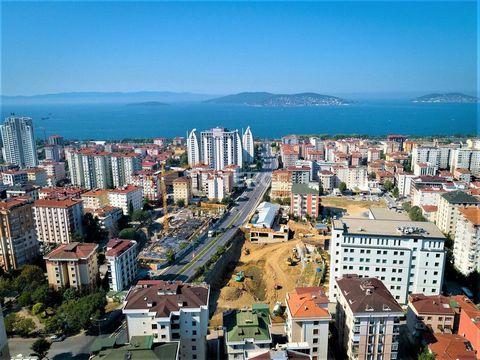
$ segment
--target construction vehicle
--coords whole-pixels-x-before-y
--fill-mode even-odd
[[[243,271],[239,271],[235,276],[235,281],[240,282],[242,282],[245,278],[244,272]]]
[[[163,222],[163,235],[167,235],[169,231],[168,208],[167,195],[165,179],[165,162],[162,162],[161,167],[161,188],[163,200],[164,215]]]
[[[297,262],[291,257],[288,257],[286,261],[286,263],[288,266],[292,266],[296,265]]]

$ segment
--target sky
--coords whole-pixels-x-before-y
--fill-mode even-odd
[[[285,93],[312,91],[331,95],[373,93],[379,94],[409,92],[456,91],[475,93],[478,85],[477,70],[477,5],[475,1],[462,2],[428,1],[412,2],[364,1],[338,2],[205,2],[1,2],[1,95],[26,95],[78,91],[180,91],[220,95],[245,91],[266,91]]]

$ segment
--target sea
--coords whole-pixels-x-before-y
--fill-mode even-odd
[[[129,106],[121,103],[99,104],[43,104],[1,105],[1,119],[12,114],[32,117],[37,139],[57,133],[68,139],[87,140],[119,140],[123,139],[185,136],[190,129],[204,130],[217,126],[241,130],[250,126],[255,137],[274,139],[290,133],[307,135],[316,134],[364,134],[380,136],[388,134],[421,135],[473,135],[479,133],[479,104],[439,104],[381,100],[383,101],[360,101],[351,105],[337,106],[302,107],[255,107],[251,106],[202,103],[175,103],[164,106]]]

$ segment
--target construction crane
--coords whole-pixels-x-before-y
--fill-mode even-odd
[[[169,230],[168,211],[167,193],[166,189],[165,174],[165,162],[162,162],[161,167],[161,188],[163,200],[164,215],[163,226],[163,232],[165,235],[168,234]]]

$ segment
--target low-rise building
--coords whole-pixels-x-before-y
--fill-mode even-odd
[[[280,205],[263,201],[258,207],[248,226],[249,228],[250,241],[254,243],[271,243],[288,241],[289,237],[289,228],[287,224],[280,224],[281,214],[281,210]]]
[[[0,202],[0,266],[5,272],[10,272],[30,263],[39,255],[39,245],[35,231],[35,225],[32,206],[32,201],[30,198],[15,197]]]
[[[43,243],[66,244],[71,243],[75,233],[83,234],[82,222],[83,212],[83,201],[76,199],[55,200],[45,199],[35,201],[33,208],[37,239]]]
[[[480,309],[469,299],[465,296],[455,296],[454,298],[461,310],[460,313],[460,317],[458,327],[458,334],[464,337],[469,340],[475,350],[480,354]]]
[[[117,207],[122,209],[124,215],[128,215],[131,209],[133,211],[141,210],[143,206],[143,201],[142,190],[140,187],[129,185],[122,188],[114,189],[108,191],[108,197],[110,206]]]
[[[338,334],[338,342],[344,349],[349,359],[397,359],[400,336],[400,319],[403,315],[402,309],[380,279],[362,277],[351,275],[336,280],[337,303],[336,308],[336,326]]]
[[[271,322],[268,305],[262,304],[253,304],[252,309],[230,310],[223,313],[223,321],[225,344],[227,356],[229,360],[240,359],[247,359],[247,353],[253,351],[267,349],[271,347],[272,340],[271,331]]]
[[[91,243],[84,243],[73,242],[73,243],[60,245],[44,257],[46,264],[49,285],[56,289],[67,287],[78,288],[92,286],[96,285],[98,273],[97,255],[96,251],[99,245]]]
[[[6,190],[6,194],[7,198],[17,197],[18,196],[23,197],[27,196],[35,200],[39,199],[39,193],[40,187],[36,185],[28,184],[24,185],[17,185],[9,187]]]
[[[413,294],[408,296],[407,324],[408,330],[412,336],[421,337],[423,332],[443,333],[446,332],[453,333],[456,327],[456,311],[452,304],[452,299],[449,297],[438,295],[429,296],[422,294]]]
[[[173,188],[174,200],[176,204],[180,201],[183,201],[186,207],[190,204],[192,196],[192,183],[190,177],[184,176],[185,177],[180,177],[174,180],[173,184]]]
[[[125,289],[133,282],[137,275],[137,263],[136,259],[137,251],[137,242],[133,240],[111,239],[107,244],[105,256],[108,265],[110,291],[121,291]]]
[[[459,181],[462,181],[468,183],[470,182],[472,177],[472,173],[467,169],[463,168],[456,168],[453,174],[455,179]]]
[[[427,162],[422,162],[418,163],[414,163],[413,169],[414,173],[414,175],[419,176],[423,176],[427,175],[431,176],[435,176],[438,170],[438,167],[434,164]]]
[[[40,189],[38,193],[38,198],[41,199],[80,199],[82,194],[88,190],[78,187],[74,187],[70,186],[71,187],[48,187]]]
[[[209,309],[208,311],[210,290],[208,285],[203,284],[195,285],[178,282],[170,282],[158,280],[141,280],[129,291],[123,306],[123,313],[126,319],[128,340],[135,336],[153,335],[154,343],[167,342],[179,342],[179,358],[186,360],[200,360],[207,359],[206,337],[208,329]]]
[[[332,319],[328,309],[328,299],[321,287],[304,287],[297,288],[292,292],[286,294],[286,314],[287,312],[286,328],[287,338],[289,343],[306,343],[305,347],[309,349],[309,354],[313,360],[318,360],[327,359],[328,347],[329,321]]]
[[[436,360],[477,360],[476,353],[472,347],[470,342],[464,337],[457,334],[441,333],[433,334],[433,338],[428,345],[429,353],[434,354]]]
[[[328,193],[332,192],[335,187],[335,174],[332,172],[328,170],[322,170],[318,172],[319,182],[323,190],[323,191]]]
[[[98,219],[100,227],[108,232],[108,237],[113,237],[117,236],[119,231],[118,226],[118,221],[123,217],[123,212],[121,208],[114,207],[110,206],[105,206],[100,208],[94,209],[86,209],[85,213],[89,212],[96,218]]]
[[[104,189],[97,189],[95,190],[91,190],[81,194],[81,198],[84,203],[84,209],[95,209],[103,207],[109,205],[108,190]]]

